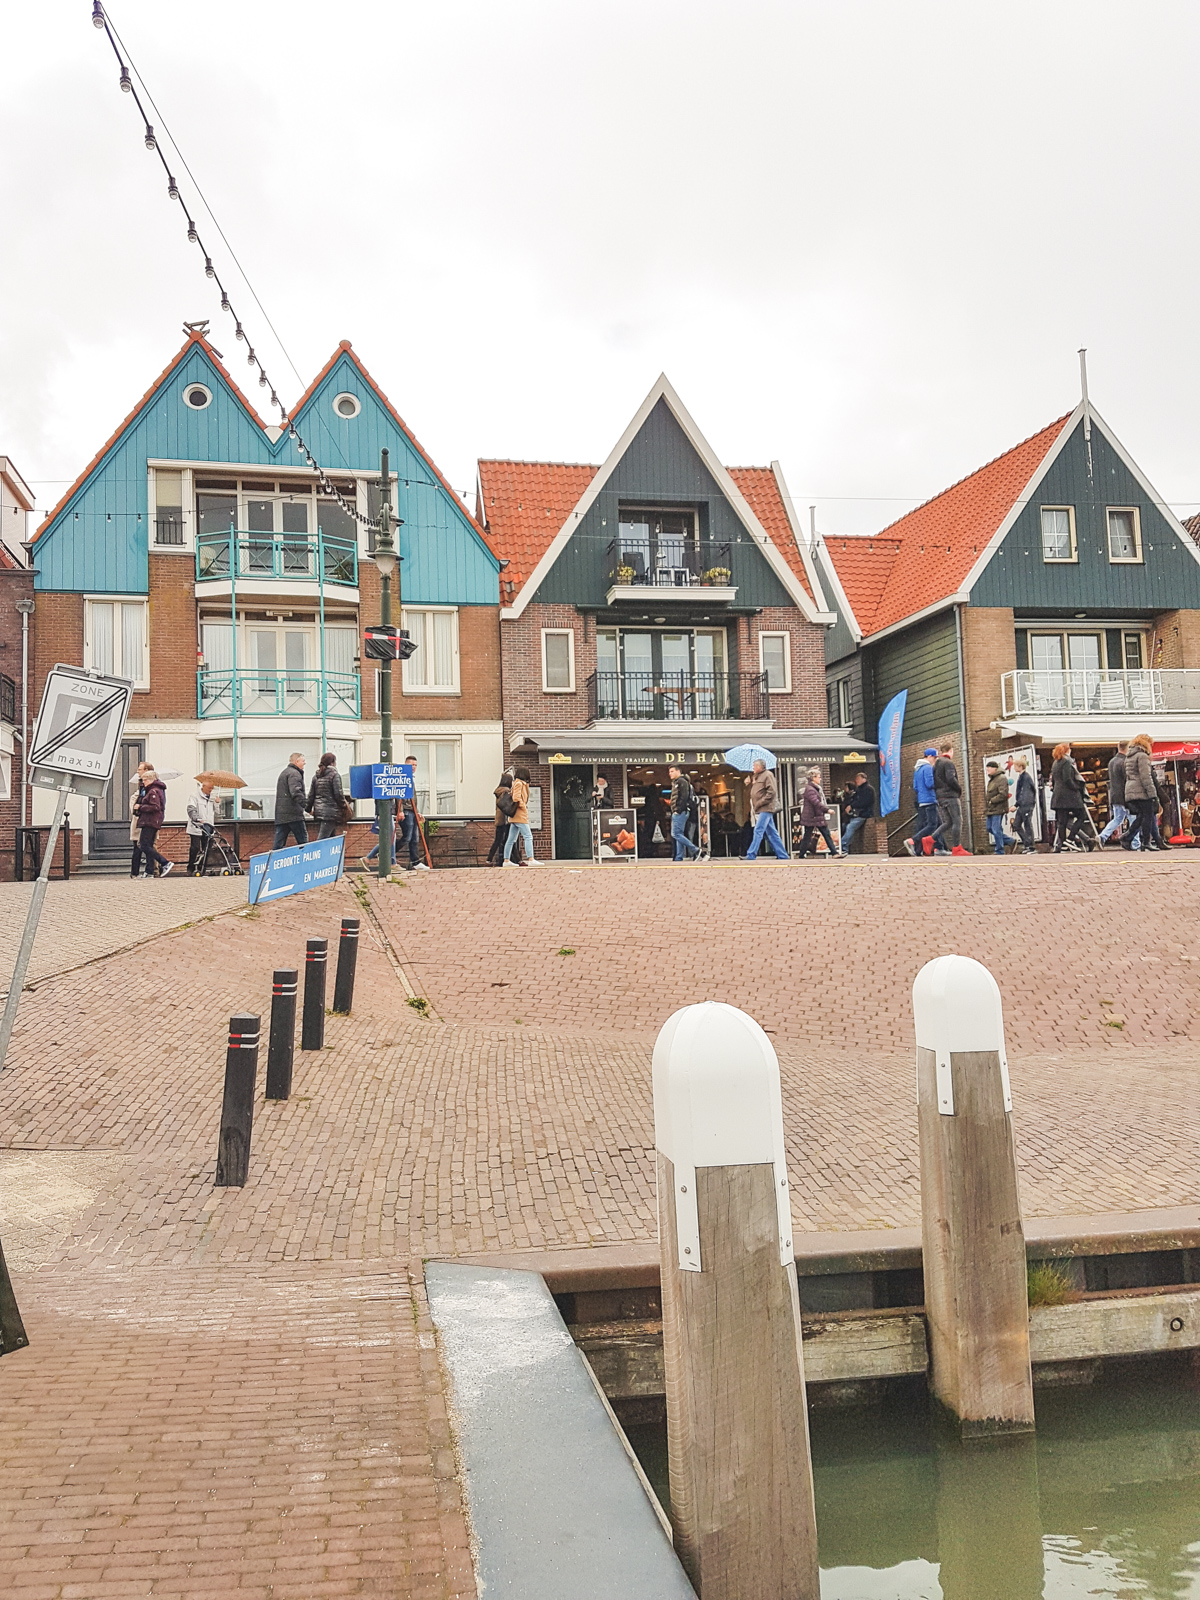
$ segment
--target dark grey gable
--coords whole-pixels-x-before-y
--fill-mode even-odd
[[[1018,612],[1073,612],[1124,614],[1181,608],[1200,608],[1200,563],[1186,550],[1165,516],[1098,427],[1093,425],[1091,443],[1092,471],[1089,477],[1087,448],[1081,418],[970,592],[972,606],[1011,607]],[[1047,506],[1074,506],[1078,562],[1058,564],[1042,561],[1040,508]],[[1143,563],[1112,564],[1108,558],[1106,509],[1133,506],[1140,512]]]
[[[663,399],[657,402],[534,595],[538,602],[572,603],[587,608],[604,608],[608,586],[608,547],[618,530],[618,515],[621,504],[698,506],[700,537],[715,544],[731,543],[732,582],[738,587],[737,608],[794,605],[790,597]]]

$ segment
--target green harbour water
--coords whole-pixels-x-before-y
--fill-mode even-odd
[[[1037,1436],[985,1445],[962,1446],[933,1423],[923,1386],[914,1383],[870,1409],[812,1412],[812,1443],[823,1600],[1112,1600],[1200,1600],[1200,1376],[1188,1360],[1172,1359],[1107,1373],[1092,1386],[1037,1390]],[[665,1507],[668,1502],[665,1427],[634,1427],[628,1435]]]

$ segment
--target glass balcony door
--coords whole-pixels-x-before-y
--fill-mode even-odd
[[[247,577],[310,576],[314,573],[314,552],[309,541],[311,501],[306,497],[290,496],[249,496],[245,504],[245,526],[250,536],[243,547],[239,572]]]

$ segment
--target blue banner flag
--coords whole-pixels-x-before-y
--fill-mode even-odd
[[[898,808],[899,800],[901,750],[903,723],[908,691],[904,689],[888,703],[879,720],[877,740],[879,751],[880,783],[880,816],[886,816]]]
[[[290,844],[277,850],[250,856],[248,879],[248,899],[252,906],[293,895],[309,889],[335,883],[341,875],[345,842],[345,836],[335,836],[303,845]]]

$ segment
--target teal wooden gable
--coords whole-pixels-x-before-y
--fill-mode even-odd
[[[703,546],[731,545],[731,581],[737,588],[737,609],[793,605],[792,599],[664,399],[657,400],[533,596],[537,601],[570,603],[587,608],[604,608],[610,581],[607,547],[618,535],[620,505],[696,506],[699,513],[699,535]]]
[[[1182,608],[1200,610],[1200,554],[1185,534],[1181,536],[1136,472],[1132,470],[1097,419],[1091,429],[1091,468],[1082,417],[1039,481],[1009,531],[970,590],[971,606],[1012,608],[1019,614],[1129,615]],[[1041,511],[1042,507],[1074,507],[1077,561],[1050,564],[1042,558]],[[1142,559],[1138,564],[1109,562],[1106,509],[1136,507],[1140,515]]]
[[[191,339],[54,511],[33,545],[38,590],[147,594],[149,549],[148,462],[169,460],[265,469],[303,465],[303,457],[286,432],[273,441],[202,338]],[[325,471],[378,476],[380,447],[388,447],[399,482],[394,502],[404,523],[399,536],[405,602],[449,605],[498,604],[498,561],[456,497],[442,482],[347,347],[343,345],[304,398],[295,420]],[[357,418],[341,419],[332,408],[335,395],[354,392],[362,406]],[[212,392],[212,404],[199,411],[184,404],[183,391],[199,382]]]

